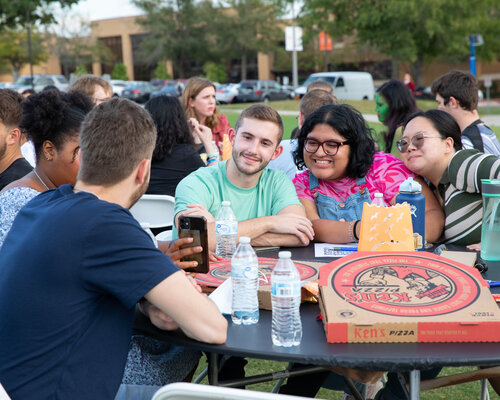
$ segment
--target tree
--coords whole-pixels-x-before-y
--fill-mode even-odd
[[[223,83],[226,81],[227,75],[223,66],[212,62],[208,62],[203,66],[203,70],[206,77],[213,82],[218,82]]]
[[[218,19],[214,21],[216,26],[217,41],[216,46],[221,52],[232,57],[241,59],[241,79],[246,79],[247,75],[247,66],[250,55],[254,54],[258,52],[270,53],[277,49],[280,40],[283,40],[284,34],[283,29],[279,26],[278,17],[281,12],[281,8],[277,6],[277,2],[262,0],[222,0],[221,5],[227,9],[217,15]]]
[[[0,62],[8,67],[9,70],[13,72],[15,78],[17,78],[22,67],[29,63],[29,59],[27,37],[27,33],[19,29],[13,29],[7,28],[2,32],[0,34]],[[33,62],[35,65],[47,60],[48,56],[44,44],[44,39],[40,34],[35,31],[31,36],[32,56]]]
[[[141,58],[153,65],[159,60],[167,59],[172,60],[174,68],[174,75],[184,78],[192,75],[192,60],[196,61],[202,65],[206,60],[210,50],[209,39],[212,26],[211,14],[216,13],[210,0],[198,2],[191,0],[133,0],[133,3],[145,12],[146,16],[137,20],[150,32],[141,43]]]
[[[25,26],[28,22],[32,24],[38,23],[43,24],[48,24],[56,21],[55,20],[50,5],[58,3],[63,7],[72,5],[78,3],[79,0],[0,0],[0,30],[1,30],[7,27],[14,28],[20,25]]]
[[[113,70],[111,75],[112,79],[122,80],[127,81],[128,79],[127,71],[126,66],[122,63],[116,63],[114,66]]]
[[[172,79],[172,77],[168,72],[164,61],[158,61],[157,65],[153,73],[154,78],[161,79]]]
[[[453,59],[465,59],[468,54],[468,46],[464,37],[473,33],[482,33],[485,38],[485,47],[478,49],[478,56],[490,59],[498,51],[499,45],[496,39],[500,33],[500,25],[497,2],[493,0],[476,0],[473,4],[459,0],[334,0],[309,0],[304,3],[302,24],[314,31],[324,30],[334,37],[356,33],[359,43],[373,45],[381,52],[392,57],[393,63],[393,76],[397,78],[399,61],[409,62],[412,66],[414,76],[418,84],[422,84],[422,68],[425,62],[429,62],[440,56],[446,56]]]
[[[85,75],[89,73],[88,72],[85,66],[86,65],[79,64],[81,65],[77,65],[76,70],[75,68],[74,74],[77,76]]]

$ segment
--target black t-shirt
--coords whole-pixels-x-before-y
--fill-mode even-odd
[[[0,173],[0,190],[1,190],[10,183],[23,177],[33,170],[33,168],[25,158],[17,158],[4,172]]]
[[[161,194],[175,196],[175,190],[178,184],[183,178],[199,168],[205,165],[192,145],[188,144],[179,144],[174,146],[173,150],[171,155],[166,157],[160,161],[152,163],[151,168],[151,175],[147,194]]]

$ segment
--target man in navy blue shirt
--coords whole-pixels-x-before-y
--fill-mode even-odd
[[[211,343],[224,343],[226,336],[227,323],[213,302],[198,292],[185,275],[171,260],[154,246],[150,238],[131,215],[128,210],[143,194],[148,185],[151,158],[156,138],[154,124],[146,111],[128,100],[113,99],[96,107],[85,119],[81,132],[81,166],[75,187],[67,185],[42,193],[20,211],[0,252],[0,381],[13,399],[113,399],[120,385],[132,331],[136,303],[143,297],[158,308],[151,317],[153,323],[163,329],[181,328],[189,337]]]

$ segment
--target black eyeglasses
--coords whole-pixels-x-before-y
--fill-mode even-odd
[[[348,144],[348,141],[340,142],[332,140],[328,140],[326,141],[320,142],[314,139],[305,138],[304,143],[304,149],[309,153],[316,153],[320,146],[321,146],[325,154],[333,156],[337,154],[339,147],[343,145]]]
[[[397,141],[396,145],[398,149],[401,153],[405,153],[408,149],[410,142],[416,149],[420,149],[424,144],[424,139],[427,138],[437,138],[444,139],[440,136],[429,136],[423,135],[425,134],[420,132],[416,134],[409,140],[404,138]]]

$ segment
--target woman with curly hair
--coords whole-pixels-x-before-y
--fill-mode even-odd
[[[293,181],[299,198],[306,211],[307,217],[311,220],[315,233],[315,240],[320,242],[339,243],[358,241],[363,207],[363,202],[371,203],[376,192],[382,193],[386,205],[394,204],[401,183],[407,178],[415,176],[400,160],[389,154],[375,151],[375,146],[369,129],[360,113],[347,104],[323,106],[308,117],[301,129],[298,139],[298,147],[294,155],[298,169],[309,168],[296,176]],[[436,199],[424,181],[417,177],[423,188],[422,191],[426,198],[426,239],[431,242],[437,240],[441,234],[444,221],[443,213]]]
[[[393,155],[399,158],[400,154],[396,147],[397,140],[401,139],[402,133],[402,126],[406,119],[412,114],[418,110],[414,97],[408,88],[401,82],[397,80],[390,80],[378,88],[375,97],[375,108],[379,121],[387,127],[387,132],[384,132],[383,139],[383,146],[380,150]]]
[[[182,98],[182,104],[186,112],[195,139],[195,143],[204,145],[208,160],[210,160],[212,155],[216,152],[222,155],[222,145],[224,134],[228,134],[231,127],[227,118],[224,114],[220,113],[216,106],[216,97],[215,99],[216,87],[209,79],[198,77],[192,77],[188,82],[184,90]],[[199,126],[205,127],[209,128],[211,132],[200,132]],[[216,144],[217,148],[213,150],[212,141]],[[210,144],[206,143],[210,140]]]
[[[151,194],[162,194],[174,196],[177,185],[183,178],[200,167],[205,165],[199,155],[194,148],[194,141],[189,129],[185,113],[178,99],[170,96],[159,96],[151,98],[146,104],[145,109],[151,114],[157,130],[156,146],[153,153],[149,186],[146,193]]]
[[[23,112],[20,123],[20,128],[34,144],[36,159],[36,165],[32,172],[6,186],[0,194],[0,246],[1,246],[19,210],[30,200],[42,192],[66,184],[75,184],[76,178],[79,168],[79,139],[80,125],[86,115],[94,107],[92,102],[84,93],[77,92],[63,93],[57,90],[45,90],[37,94],[31,95],[21,103]]]

